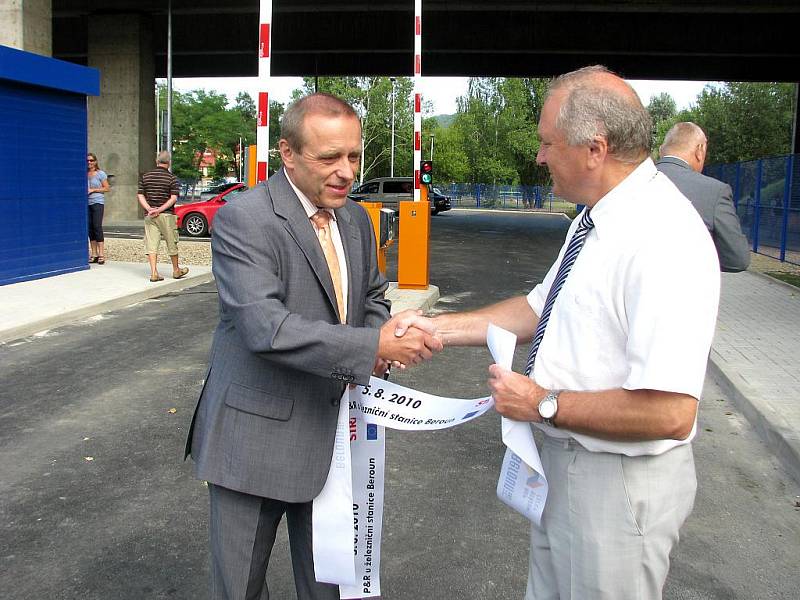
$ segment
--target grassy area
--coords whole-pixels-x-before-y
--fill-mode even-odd
[[[769,271],[765,273],[770,276],[790,284],[796,287],[800,288],[800,275],[792,273],[781,272],[773,271]]]

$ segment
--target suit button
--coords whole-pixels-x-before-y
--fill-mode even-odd
[[[337,407],[339,406],[340,402],[340,398],[333,398],[331,401],[332,406]]]

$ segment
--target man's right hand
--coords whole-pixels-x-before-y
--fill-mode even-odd
[[[381,327],[379,340],[378,357],[390,361],[404,365],[417,364],[432,357],[433,353],[442,351],[442,344],[435,336],[435,329],[430,321],[426,319],[418,319],[422,312],[409,310],[400,313],[388,321]],[[415,324],[419,320],[420,325]]]

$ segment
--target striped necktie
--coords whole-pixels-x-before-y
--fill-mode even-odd
[[[548,323],[554,303],[566,280],[585,242],[587,234],[595,226],[590,216],[590,209],[586,209],[577,228],[574,233],[565,252],[557,273],[549,292],[532,341],[524,374],[528,377],[532,371],[536,356]]]

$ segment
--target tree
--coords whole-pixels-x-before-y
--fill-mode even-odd
[[[279,152],[278,144],[280,137],[280,126],[281,120],[285,111],[285,106],[281,103],[271,101],[269,107],[269,113],[268,117],[269,125],[269,147],[268,176],[270,176],[280,169],[282,165]]]
[[[216,162],[212,175],[221,178],[240,171],[236,161],[240,140],[243,147],[256,143],[256,106],[251,96],[244,91],[238,94],[233,105],[229,107],[228,98],[223,94],[201,90],[195,90],[185,93],[173,92],[173,171],[180,179],[195,180],[200,178],[199,163],[204,151],[209,150],[215,154]],[[283,112],[283,104],[270,101],[270,148],[277,148],[279,120]],[[159,93],[162,109],[166,108],[166,93]]]
[[[389,176],[391,167],[391,103],[392,83],[388,77],[349,77],[329,78],[318,78],[317,85],[318,91],[332,94],[349,103],[360,117],[362,128],[363,152],[359,177],[362,181],[374,177]],[[413,174],[412,164],[413,115],[412,80],[408,78],[397,78],[395,84],[395,176],[409,176]],[[293,96],[296,99],[314,92],[315,80],[307,76],[302,90],[296,90]]]
[[[524,185],[542,184],[549,181],[549,175],[546,168],[538,165],[536,159],[540,144],[538,136],[538,123],[547,90],[548,79],[525,78],[521,79],[505,79],[500,90],[506,96],[506,109],[504,117],[507,142],[520,183]]]
[[[437,173],[442,172],[454,175],[465,172],[466,178],[455,180],[476,183],[511,184],[530,184],[541,183],[547,180],[547,171],[535,163],[539,145],[537,134],[537,124],[546,91],[547,80],[537,79],[472,78],[469,83],[468,93],[457,100],[458,110],[450,127],[444,131],[451,131],[451,142],[460,146],[458,151],[452,150],[451,154],[457,162],[453,165],[440,165],[437,158]]]
[[[458,99],[458,110],[446,128],[431,115],[430,103],[424,103],[422,128],[423,156],[427,156],[431,135],[436,135],[435,176],[437,181],[509,184],[533,184],[546,182],[549,178],[546,169],[535,164],[539,144],[536,127],[546,91],[547,79],[472,78],[467,95]],[[344,77],[336,78],[305,79],[303,88],[294,92],[293,100],[317,90],[336,95],[352,105],[362,122],[363,150],[361,180],[389,175],[391,166],[391,105],[392,83],[387,77]],[[410,176],[413,172],[413,81],[408,78],[397,78],[395,85],[395,176]]]
[[[677,106],[673,98],[667,93],[662,93],[656,96],[651,96],[647,109],[651,117],[653,132],[653,142],[652,146],[654,155],[658,155],[658,149],[663,142],[664,137],[669,130],[677,121]]]
[[[435,151],[434,164],[435,182],[446,184],[467,181],[469,176],[469,162],[464,149],[464,142],[460,130],[454,127],[443,127],[435,116],[422,119],[422,131],[428,141],[432,133],[435,137]]]
[[[672,119],[677,113],[677,107],[675,101],[670,94],[663,92],[656,96],[651,96],[647,109],[650,115],[654,125],[660,122]]]
[[[698,97],[696,105],[681,115],[681,120],[691,120],[704,129],[709,141],[707,164],[725,163],[749,160],[790,153],[794,107],[795,85],[790,83],[727,82],[719,86],[707,85]]]

